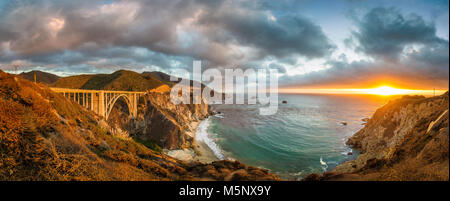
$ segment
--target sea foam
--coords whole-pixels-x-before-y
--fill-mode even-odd
[[[223,160],[225,158],[221,150],[218,146],[214,141],[214,140],[209,137],[208,129],[210,125],[210,119],[208,118],[200,123],[197,129],[196,134],[196,140],[199,141],[203,142],[211,149],[218,159]]]

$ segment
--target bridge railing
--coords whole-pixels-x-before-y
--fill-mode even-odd
[[[106,90],[96,90],[82,89],[78,89],[62,88],[58,88],[52,87],[49,89],[51,89],[56,92],[68,92],[91,93],[105,92],[106,93],[118,93],[135,94],[144,94],[147,92],[133,91],[124,91]]]

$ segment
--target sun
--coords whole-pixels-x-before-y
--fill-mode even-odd
[[[367,89],[363,90],[368,94],[372,94],[386,96],[392,95],[407,94],[411,92],[413,90],[401,89],[393,88],[389,86],[381,86],[377,88]]]

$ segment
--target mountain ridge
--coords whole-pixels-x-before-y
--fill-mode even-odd
[[[134,91],[144,91],[157,88],[165,83],[149,75],[140,74],[132,71],[124,70],[120,70],[109,74],[75,75],[76,76],[63,77],[50,86],[64,88],[93,89],[100,90],[111,90]]]

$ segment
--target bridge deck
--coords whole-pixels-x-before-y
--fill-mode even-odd
[[[81,93],[97,93],[101,92],[108,93],[118,93],[135,94],[145,94],[145,92],[135,91],[122,91],[104,90],[96,90],[78,89],[60,88],[54,88],[52,87],[51,89],[56,92],[64,92]]]

